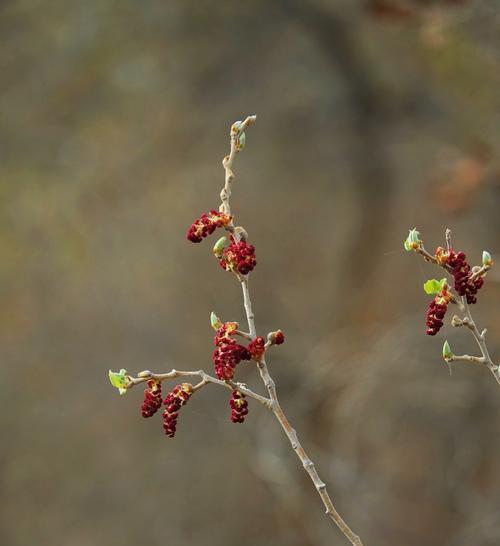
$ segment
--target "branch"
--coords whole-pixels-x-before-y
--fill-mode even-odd
[[[289,440],[292,447],[312,481],[325,507],[327,516],[336,524],[353,546],[363,546],[360,537],[354,533],[336,510],[326,488],[326,484],[321,479],[313,463],[302,446],[295,430],[290,424],[280,405],[274,380],[269,372],[264,355],[257,363],[261,378],[269,394],[270,403],[269,407],[277,419]],[[221,211],[229,215],[231,214],[230,204],[231,186],[235,178],[232,166],[236,151],[237,140],[244,128],[256,120],[256,116],[250,116],[239,126],[233,124],[230,135],[231,149],[230,154],[223,159],[223,166],[225,170],[225,185],[221,193],[222,204]],[[244,306],[250,334],[252,338],[256,337],[255,317],[252,308],[248,284],[248,275],[242,275],[236,274],[242,288]],[[242,228],[234,228],[232,221],[226,228],[236,237],[240,238],[241,233],[247,234]]]
[[[194,387],[190,386],[189,394],[181,392],[184,398],[174,391],[168,395],[177,397],[172,404],[173,410],[166,408],[165,412],[168,423],[163,425],[167,435],[172,437],[175,433],[177,410],[186,401],[190,394],[203,388],[210,383],[229,389],[233,392],[231,410],[241,409],[238,422],[242,422],[246,411],[246,402],[237,406],[237,402],[242,402],[240,393],[254,399],[272,411],[288,438],[293,449],[301,461],[304,468],[309,475],[325,507],[327,515],[339,528],[354,546],[363,546],[361,540],[350,528],[336,510],[328,493],[325,484],[320,478],[313,462],[309,457],[300,443],[297,434],[288,421],[279,403],[275,383],[269,372],[264,355],[266,350],[272,345],[282,343],[284,339],[282,331],[270,332],[265,343],[264,338],[257,338],[255,322],[248,285],[248,277],[251,269],[236,268],[231,264],[226,270],[232,271],[242,286],[244,306],[249,329],[248,333],[239,330],[236,324],[231,332],[250,341],[249,347],[253,345],[258,346],[261,352],[248,352],[256,362],[262,380],[269,394],[269,398],[259,395],[241,383],[235,382],[230,379],[218,379],[201,370],[187,371],[172,370],[166,373],[154,373],[148,370],[141,371],[135,378],[122,369],[117,373],[110,371],[109,375],[111,383],[122,393],[138,384],[150,381],[157,383],[179,377],[198,377],[200,380]],[[243,121],[237,121],[230,128],[230,152],[222,161],[225,172],[225,183],[220,193],[221,203],[218,213],[211,211],[211,215],[218,219],[217,227],[223,226],[231,235],[232,244],[250,248],[253,254],[253,246],[246,244],[247,232],[240,226],[234,226],[230,203],[231,192],[235,177],[232,168],[236,153],[243,149],[245,142],[245,129],[256,121],[256,116],[249,116]],[[188,238],[194,242],[200,242],[206,235],[206,225],[211,221],[207,215],[203,215],[198,221],[202,225],[201,233],[196,231],[201,226],[193,224],[188,233]],[[147,418],[158,409],[158,396],[147,390],[146,397],[153,398],[153,410],[142,414]],[[219,319],[212,313],[211,321],[214,328],[218,330]],[[218,257],[219,241],[214,248],[214,254]],[[230,375],[216,373],[220,377],[234,377]],[[211,234],[216,227],[212,226]],[[253,258],[252,267],[256,264]],[[278,342],[278,334],[282,336]],[[159,401],[161,406],[161,395]]]
[[[222,381],[208,374],[202,370],[192,371],[184,371],[172,369],[169,373],[154,373],[148,370],[145,370],[138,373],[137,377],[127,375],[127,379],[129,383],[126,388],[129,389],[136,385],[146,382],[152,379],[158,382],[179,377],[199,377],[202,381],[193,387],[193,391],[198,390],[207,384],[212,383],[216,385],[224,387],[232,391],[237,390],[245,395],[254,399],[268,408],[272,405],[270,400],[256,393],[241,383],[230,381]]]
[[[419,232],[415,229],[411,230],[409,235],[405,242],[405,249],[414,251],[423,256],[425,260],[438,265],[455,278],[455,286],[463,287],[465,282],[465,289],[459,293],[467,293],[474,298],[478,288],[471,284],[478,279],[483,278],[492,266],[493,260],[488,252],[483,252],[483,263],[481,267],[475,267],[471,269],[465,260],[466,256],[462,255],[462,262],[458,265],[451,258],[456,256],[452,248],[451,240],[452,232],[448,227],[445,232],[446,246],[446,252],[441,248],[437,249],[435,255],[430,254],[425,248],[419,237]],[[487,366],[497,382],[500,386],[500,370],[498,365],[493,362],[487,348],[485,339],[486,329],[480,332],[474,321],[466,295],[459,296],[452,293],[451,289],[447,287],[447,301],[457,304],[461,312],[465,313],[463,319],[454,314],[451,323],[453,327],[465,326],[470,330],[481,351],[482,357],[466,355],[457,356],[452,353],[447,341],[443,347],[443,357],[447,363],[459,361]],[[440,324],[442,325],[442,315]]]
[[[465,325],[468,327],[477,343],[482,354],[482,363],[486,365],[500,386],[500,373],[499,366],[494,363],[491,358],[485,340],[486,329],[480,332],[476,325],[471,313],[470,308],[464,296],[462,300],[466,312],[466,316],[468,320]]]
[[[449,363],[459,361],[467,362],[469,363],[483,365],[485,362],[484,358],[482,357],[473,356],[469,355],[453,355],[446,358],[444,359]]]

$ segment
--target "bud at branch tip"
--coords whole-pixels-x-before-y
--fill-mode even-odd
[[[489,252],[485,251],[483,251],[482,258],[482,265],[486,267],[491,267],[493,263],[492,257],[491,256]]]

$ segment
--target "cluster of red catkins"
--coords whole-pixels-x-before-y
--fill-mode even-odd
[[[179,385],[176,385],[172,391],[168,392],[166,397],[163,401],[165,408],[163,415],[163,426],[166,436],[173,438],[176,430],[179,409],[187,403],[192,393],[192,385],[188,383],[183,383]],[[148,385],[144,392],[144,400],[141,409],[142,416],[146,418],[155,414],[160,408],[162,404],[161,389],[161,383],[151,380],[146,384]]]
[[[221,250],[221,254],[217,255],[220,264],[223,269],[227,271],[234,271],[241,275],[246,275],[254,269],[256,265],[255,247],[242,239],[236,242],[232,234],[229,236],[230,244],[225,248]],[[187,238],[194,243],[198,243],[211,234],[219,227],[224,227],[230,224],[232,217],[221,212],[212,210],[208,213],[205,213],[199,218],[193,222],[188,231]]]
[[[237,343],[234,337],[238,327],[237,323],[231,322],[225,322],[218,329],[214,340],[215,346],[212,357],[216,376],[223,381],[233,380],[236,366],[243,360],[254,360],[258,362],[263,358],[266,343],[263,337],[259,336],[254,339],[246,346]],[[233,271],[241,275],[246,275],[252,271],[256,265],[255,247],[249,244],[243,239],[237,240],[230,234],[230,244],[221,250],[216,255],[223,269],[227,271]],[[187,234],[187,239],[197,244],[211,234],[218,228],[227,226],[232,222],[232,217],[221,212],[210,210],[192,223]],[[178,412],[181,406],[186,403],[192,391],[184,389],[184,384],[178,386],[168,394],[164,402],[167,408],[164,412],[164,428],[167,436],[174,437]],[[230,400],[232,422],[243,422],[248,412],[248,404],[243,394],[235,389]],[[284,342],[284,333],[279,330],[269,335],[271,344],[280,344]],[[149,400],[152,395],[146,394],[145,404]],[[157,406],[151,415],[157,411]]]
[[[242,240],[235,242],[233,236],[230,236],[230,245],[223,250],[220,264],[223,269],[227,271],[236,271],[242,275],[246,275],[253,270],[256,265],[255,247]]]
[[[212,357],[214,365],[215,372],[218,378],[222,380],[230,380],[233,378],[236,366],[243,360],[251,360],[251,355],[247,347],[237,343],[233,336],[237,329],[238,325],[234,322],[226,322],[218,329],[214,341],[216,348],[213,353]]]
[[[452,269],[452,274],[454,278],[454,288],[460,296],[465,296],[468,304],[474,304],[478,301],[476,295],[478,291],[484,284],[484,280],[482,277],[478,277],[473,280],[471,280],[472,273],[471,268],[467,261],[464,253],[460,251],[461,252],[455,253],[452,249],[448,252],[443,251],[444,255],[441,259],[446,256],[446,262]],[[437,254],[440,249],[435,252]]]
[[[477,302],[477,292],[484,285],[484,280],[481,276],[471,280],[472,274],[472,270],[463,252],[459,252],[455,253],[452,249],[446,251],[443,247],[438,247],[435,253],[435,257],[438,263],[443,266],[449,266],[454,280],[454,287],[459,296],[465,296],[468,304],[473,304]],[[448,304],[452,297],[445,284],[442,291],[431,302],[427,310],[426,321],[426,333],[429,335],[436,335],[442,327]]]
[[[229,380],[233,379],[236,366],[243,360],[252,360],[260,362],[265,352],[265,339],[261,336],[254,338],[246,347],[236,342],[234,338],[237,332],[238,324],[234,322],[225,322],[218,329],[214,339],[214,343],[216,347],[213,353],[213,359],[215,372],[218,378],[222,380]],[[247,403],[243,394],[238,391],[234,391],[230,401],[231,411],[231,420],[234,422],[243,422],[248,412]],[[278,345],[283,343],[285,338],[282,330],[271,333],[269,339],[272,344]]]
[[[231,216],[212,210],[208,213],[201,214],[201,217],[194,221],[190,227],[187,234],[187,239],[195,243],[198,243],[211,234],[218,228],[228,225],[231,221]]]

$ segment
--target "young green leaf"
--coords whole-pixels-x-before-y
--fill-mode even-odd
[[[113,387],[118,388],[120,395],[125,394],[128,388],[129,384],[127,377],[127,371],[124,369],[122,369],[118,372],[114,372],[111,370],[109,370],[109,379]]]
[[[433,295],[440,293],[446,283],[446,278],[444,278],[440,280],[435,279],[431,279],[425,282],[423,287],[426,294]]]
[[[232,124],[231,129],[231,133],[234,135],[238,135],[241,130],[242,124],[243,122],[240,120],[237,121]]]
[[[442,355],[445,360],[448,360],[452,358],[453,356],[450,346],[447,340],[446,340],[443,345],[442,351]]]
[[[246,132],[242,132],[236,140],[236,148],[238,151],[242,151],[245,145],[246,138],[245,133]]]
[[[406,251],[409,251],[414,250],[419,247],[419,246],[421,242],[420,237],[419,239],[420,234],[416,229],[416,228],[411,229],[413,230],[409,230],[409,234],[407,238],[404,242],[404,247]]]
[[[213,311],[212,310],[210,318],[211,321],[211,325],[214,330],[218,330],[222,326],[222,322],[221,321]]]
[[[482,258],[482,262],[483,266],[491,266],[493,262],[492,258],[489,252],[485,251],[483,251]]]
[[[223,236],[216,242],[213,248],[213,252],[214,254],[217,258],[221,258],[222,257],[223,251],[226,246],[227,242],[227,237]]]

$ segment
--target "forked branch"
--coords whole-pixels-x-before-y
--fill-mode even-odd
[[[194,377],[200,380],[197,384],[182,383],[169,392],[165,400],[164,427],[166,434],[172,438],[175,434],[179,409],[198,391],[208,385],[213,384],[232,391],[231,408],[231,420],[242,423],[248,410],[245,397],[256,400],[273,413],[286,435],[292,447],[312,481],[324,505],[327,515],[338,527],[353,546],[364,546],[361,540],[351,529],[336,510],[326,488],[326,484],[322,481],[313,462],[302,446],[295,430],[289,422],[279,402],[276,386],[266,362],[265,354],[271,346],[283,343],[285,335],[279,330],[267,334],[267,340],[257,334],[249,289],[249,275],[256,264],[254,247],[247,242],[248,234],[243,227],[234,225],[230,201],[234,180],[233,163],[237,153],[243,149],[245,144],[245,130],[256,121],[256,116],[248,116],[245,120],[234,123],[230,131],[230,152],[222,161],[225,173],[224,186],[220,193],[221,203],[218,211],[212,210],[195,221],[188,232],[188,239],[196,243],[200,242],[218,228],[224,228],[229,234],[229,247],[227,237],[220,238],[214,247],[214,253],[223,268],[233,274],[241,285],[245,312],[248,325],[248,333],[241,330],[236,322],[223,322],[212,312],[211,323],[217,333],[215,340],[216,348],[213,355],[216,378],[203,370],[181,371],[174,369],[166,373],[156,373],[146,370],[133,377],[124,370],[110,373],[111,383],[123,393],[140,383],[147,383],[142,411],[144,417],[151,417],[161,406],[161,383],[170,379]],[[262,396],[233,379],[236,366],[242,360],[254,360],[269,396]],[[250,342],[246,347],[237,343],[236,336]]]

